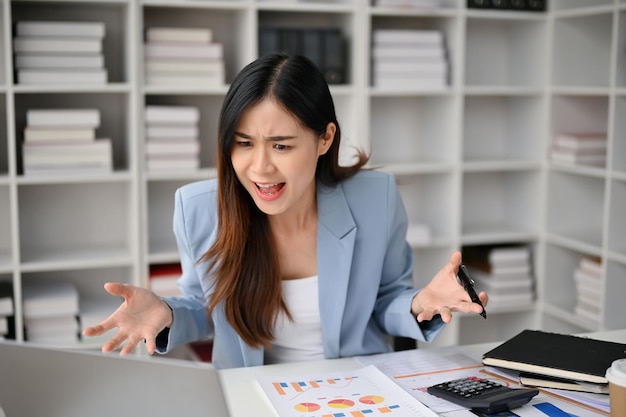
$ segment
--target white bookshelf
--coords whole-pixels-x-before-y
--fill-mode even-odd
[[[412,225],[430,225],[430,240],[415,242],[415,283],[422,286],[447,260],[450,252],[465,246],[516,243],[528,244],[532,250],[538,300],[528,308],[488,309],[488,321],[472,316],[458,316],[435,344],[468,343],[502,340],[526,328],[581,332],[626,327],[626,313],[619,295],[626,293],[626,222],[622,213],[626,199],[626,0],[551,0],[548,13],[467,10],[464,0],[441,0],[441,8],[412,10],[375,7],[370,0],[283,1],[245,0],[170,0],[32,1],[1,0],[0,5],[0,191],[0,280],[13,281],[16,299],[17,340],[23,341],[21,299],[22,284],[30,281],[71,280],[85,299],[107,298],[101,284],[113,280],[148,286],[149,266],[179,261],[172,229],[173,196],[176,188],[186,183],[215,176],[217,118],[228,84],[211,88],[156,87],[143,84],[143,30],[156,26],[212,28],[215,41],[223,43],[227,83],[258,54],[258,29],[269,26],[340,28],[348,44],[346,83],[331,86],[346,143],[372,150],[371,165],[396,173]],[[104,55],[110,82],[105,85],[60,85],[26,86],[13,83],[12,26],[18,20],[104,20],[106,28]],[[27,109],[60,107],[98,107],[103,118],[98,136],[113,139],[114,173],[106,175],[29,177],[21,175],[20,147]],[[443,32],[450,70],[447,88],[421,90],[408,86],[401,91],[371,87],[371,34],[375,29],[435,29]],[[190,172],[146,172],[144,161],[144,105],[186,105],[200,108],[200,169]],[[607,168],[556,166],[546,158],[552,134],[565,129],[606,131],[610,139]],[[572,274],[581,255],[596,255],[604,260],[603,309],[599,322],[585,322],[574,315],[575,291]],[[78,346],[94,346],[93,340]]]

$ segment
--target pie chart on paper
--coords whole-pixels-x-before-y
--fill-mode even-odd
[[[329,401],[328,404],[329,407],[334,408],[342,409],[343,408],[350,408],[354,406],[356,404],[352,401],[347,399],[335,399]]]
[[[299,403],[294,406],[295,410],[302,412],[314,412],[320,410],[321,406],[315,403],[302,402],[304,403]]]
[[[370,404],[370,405],[382,403],[384,401],[384,397],[376,395],[368,395],[360,398],[359,401],[364,404]]]

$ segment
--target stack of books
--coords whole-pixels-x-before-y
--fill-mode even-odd
[[[26,283],[23,287],[23,311],[26,335],[26,339],[32,342],[59,345],[69,345],[77,343],[79,339],[80,328],[78,319],[79,309],[79,294],[75,286],[69,282],[47,282],[45,283]]]
[[[119,307],[121,302],[119,298],[113,297],[98,298],[94,297],[88,298],[84,297],[80,297],[79,302],[79,321],[80,329],[79,336],[82,338],[81,334],[83,329],[99,324],[115,311]],[[90,344],[101,345],[113,337],[117,331],[116,327],[99,336],[91,336],[85,339]]]
[[[105,34],[105,24],[101,22],[41,21],[18,21],[15,27],[15,36],[13,40],[17,83],[22,84],[106,84],[108,77],[104,62],[103,49],[103,41]]]
[[[175,296],[181,296],[183,295],[177,284],[179,278],[181,277],[182,271],[180,264],[176,263],[177,264],[169,264],[151,265],[149,275],[149,285],[151,290],[160,297]]]
[[[607,137],[606,133],[572,134],[561,133],[554,136],[550,150],[550,157],[552,161],[563,164],[572,165],[588,165],[602,167],[606,165],[607,142]]]
[[[448,75],[448,63],[445,52],[443,32],[435,30],[375,29],[372,35],[372,72],[373,86],[381,88],[396,89],[441,89],[446,87]]]
[[[14,313],[13,288],[11,283],[7,281],[0,281],[0,340],[7,338],[13,337],[14,329]]]
[[[583,256],[580,260],[578,266],[574,272],[574,278],[577,295],[575,310],[576,315],[591,321],[598,323],[601,321],[602,293],[601,292],[604,275],[601,260],[595,257]]]
[[[153,27],[146,30],[144,50],[145,79],[146,85],[165,86],[178,86],[204,88],[213,88],[223,86],[225,82],[225,66],[223,56],[223,45],[213,41],[213,30],[206,28],[185,28]]]
[[[25,175],[33,175],[67,173],[111,173],[113,164],[113,155],[111,139],[107,138],[96,139],[96,129],[100,124],[100,111],[96,109],[31,109],[26,112],[27,125],[24,131],[24,140],[22,148],[23,171]]]
[[[595,339],[535,330],[525,330],[484,354],[482,360],[483,364],[511,371],[517,371],[519,380],[522,385],[573,391],[608,394],[608,382],[605,375],[614,360],[623,358],[626,348],[624,344],[605,341]]]
[[[532,266],[529,247],[522,245],[520,246],[486,246],[468,247],[463,250],[463,261],[467,266],[471,276],[476,282],[477,290],[486,291],[489,295],[489,306],[492,310],[513,307],[526,307],[532,304],[534,297]]]
[[[146,145],[145,151],[146,159],[146,166],[148,171],[176,170],[193,170],[200,168],[200,148],[198,123],[200,118],[200,112],[197,107],[189,106],[146,105],[145,109]]]

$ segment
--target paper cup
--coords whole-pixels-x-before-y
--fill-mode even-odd
[[[606,370],[606,377],[609,382],[609,388],[611,417],[622,417],[626,416],[626,358],[613,361],[612,366]]]

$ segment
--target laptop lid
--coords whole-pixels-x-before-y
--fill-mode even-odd
[[[228,414],[217,371],[209,364],[188,362],[182,360],[142,357],[133,355],[121,357],[116,354],[105,354],[95,351],[54,349],[27,343],[17,343],[10,341],[0,341],[0,406],[7,417],[94,417],[131,416],[170,417],[175,416],[196,417],[226,417]]]

